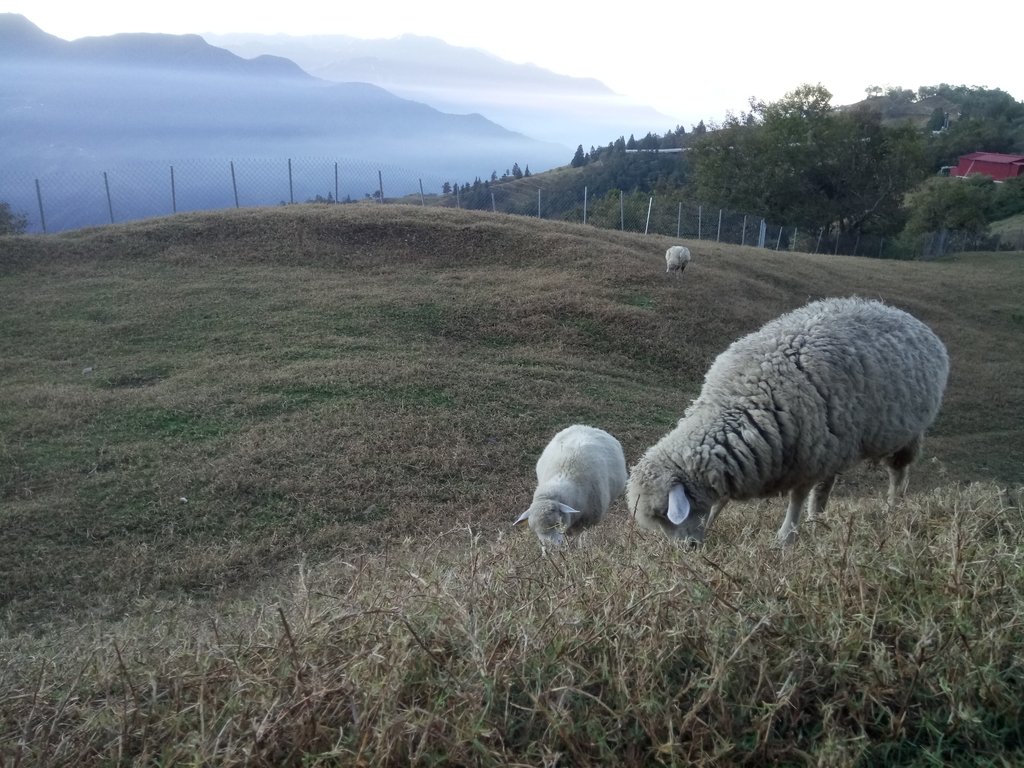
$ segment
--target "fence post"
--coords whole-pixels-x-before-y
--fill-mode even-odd
[[[421,202],[421,206],[425,206],[425,199],[423,189],[422,179],[419,179],[419,186]],[[492,197],[493,199],[493,192]]]
[[[819,231],[819,233],[816,244],[815,251],[815,255],[819,252],[821,240],[823,235],[824,230],[823,226]]]
[[[649,227],[651,212],[653,205],[653,196],[649,198],[649,205],[646,219],[644,235],[649,234]]]
[[[232,185],[235,205],[236,209],[239,208],[239,203],[235,170],[234,164],[232,159],[230,162],[230,166]]]
[[[783,231],[783,227],[781,226],[780,225],[779,233],[777,238],[776,251],[779,251],[781,242],[781,236]]]
[[[681,238],[682,224],[682,202],[679,202],[678,206],[677,219],[677,238]]]
[[[721,242],[721,233],[723,212],[720,208],[718,218],[718,227],[717,231],[716,242]]]
[[[288,171],[289,193],[289,203],[294,204],[293,184],[292,167],[292,162],[290,158],[287,160],[288,166]]]
[[[541,218],[541,190],[542,189],[538,188],[537,193],[537,214],[538,218]]]
[[[884,241],[884,237],[880,238],[879,247],[878,258],[882,258],[883,249]]]
[[[492,213],[496,213],[496,206],[495,197],[493,191],[491,191],[490,194],[492,202]]]
[[[378,169],[378,178],[380,198],[380,203],[384,205],[384,193],[382,179],[382,171]]]
[[[586,185],[584,188],[584,194],[583,217],[583,224],[587,224],[587,215],[588,193],[588,189]]]
[[[698,240],[702,239],[702,205],[698,205],[698,232],[697,234]]]
[[[171,196],[172,194],[172,213],[176,213],[176,197],[175,178],[173,165],[171,165],[170,168]]]
[[[767,226],[765,220],[762,218],[760,223],[758,239],[758,248],[765,248],[765,243],[767,231]]]
[[[39,210],[42,229],[44,234],[47,232],[41,189],[39,180],[35,178],[35,183]]]
[[[110,223],[114,223],[114,216],[113,214],[111,197],[107,172],[103,171],[103,175],[106,193]]]
[[[338,164],[336,161],[334,164],[334,181],[335,193],[334,197],[335,203],[339,203],[339,173]]]
[[[747,214],[744,214],[743,224],[741,238],[741,246],[745,244],[745,234],[747,222]]]
[[[620,190],[620,231],[624,231],[624,205],[623,194],[622,190]]]
[[[834,255],[838,255],[841,231],[837,231],[835,248],[834,251]]]
[[[798,228],[795,227],[794,230],[793,241],[790,248],[791,251],[795,251],[797,247]]]

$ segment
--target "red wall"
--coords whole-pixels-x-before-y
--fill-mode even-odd
[[[1022,163],[996,162],[980,160],[962,157],[952,175],[959,176],[965,176],[969,174],[985,174],[996,180],[1003,180],[1021,175]]]

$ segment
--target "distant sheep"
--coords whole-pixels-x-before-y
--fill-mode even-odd
[[[531,506],[519,516],[514,525],[527,522],[543,545],[560,546],[564,544],[566,533],[596,524],[603,518],[612,502],[623,493],[627,479],[627,470],[623,450],[618,440],[604,430],[578,424],[566,428],[555,435],[542,452],[536,466],[537,485]]]
[[[666,273],[670,273],[674,272],[677,276],[681,276],[687,265],[691,260],[691,254],[687,247],[679,245],[675,245],[668,248],[665,255],[666,263]]]
[[[822,514],[838,474],[865,460],[884,460],[889,470],[888,502],[891,506],[906,489],[908,468],[919,452],[923,436],[940,409],[950,363],[943,343],[926,325],[907,313],[874,300],[836,298],[813,302],[767,323],[763,328],[735,342],[716,359],[706,375],[702,391],[673,430],[651,447],[631,471],[626,501],[639,526],[680,539],[702,542],[714,519],[730,499],[743,500],[789,492],[788,511],[776,537],[784,546],[796,541],[802,506],[809,495],[810,518]]]

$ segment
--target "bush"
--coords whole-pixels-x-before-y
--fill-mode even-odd
[[[997,186],[991,208],[991,220],[996,221],[1024,212],[1024,177],[1009,179],[1004,183]]]
[[[0,235],[13,234],[21,234],[26,231],[28,223],[28,217],[24,214],[15,214],[8,203],[4,202],[0,202]]]

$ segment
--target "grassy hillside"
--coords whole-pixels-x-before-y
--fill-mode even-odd
[[[1024,212],[992,223],[989,227],[989,231],[1000,238],[1001,247],[1012,248],[1019,250],[1024,250]]]
[[[662,254],[670,241],[551,222],[450,210],[368,205],[295,207],[188,215],[50,236],[0,239],[0,619],[0,759],[23,765],[125,763],[311,764],[502,763],[803,762],[896,764],[916,746],[942,758],[970,743],[979,755],[1020,749],[1024,597],[1018,549],[1024,521],[1018,494],[1024,463],[1024,264],[1018,254],[974,254],[930,264],[784,253],[690,242],[695,259],[681,282],[665,277]],[[929,322],[949,346],[954,367],[944,408],[912,476],[910,500],[883,521],[884,471],[866,466],[840,480],[833,515],[789,554],[769,548],[783,505],[773,499],[728,509],[702,553],[688,553],[629,529],[623,508],[579,549],[541,559],[535,539],[507,526],[530,501],[536,455],[556,429],[580,420],[618,435],[631,461],[670,428],[697,391],[708,364],[730,341],[808,299],[849,293],[884,298]]]

